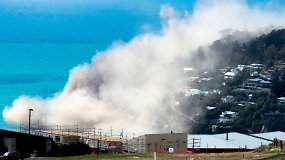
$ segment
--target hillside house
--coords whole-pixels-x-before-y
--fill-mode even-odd
[[[228,94],[225,98],[221,98],[222,102],[225,103],[234,103],[234,97],[229,95]]]
[[[238,118],[238,113],[236,112],[229,111],[225,111],[220,115],[219,122],[221,123],[225,123],[232,122]]]
[[[224,75],[224,79],[233,79],[236,74],[235,72],[226,72]]]
[[[236,103],[238,106],[246,106],[255,105],[256,103],[248,101],[240,101]]]
[[[278,103],[281,104],[285,104],[285,97],[279,97],[281,98],[277,98]]]

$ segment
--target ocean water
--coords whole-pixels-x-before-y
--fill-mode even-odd
[[[92,58],[96,53],[98,51],[102,51],[106,49],[108,45],[106,44],[69,43],[0,43],[0,109],[1,113],[0,120],[0,128],[11,128],[11,125],[3,121],[2,112],[5,106],[10,106],[14,100],[18,98],[21,95],[40,96],[44,98],[52,96],[57,92],[62,90],[68,78],[69,70],[80,64],[86,63],[90,63]]]

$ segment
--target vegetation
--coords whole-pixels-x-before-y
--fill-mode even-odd
[[[77,143],[66,144],[60,145],[54,144],[53,143],[52,150],[48,155],[49,156],[55,157],[62,156],[71,156],[82,155],[89,154],[91,153],[91,149],[90,146],[84,143],[79,142]]]
[[[271,145],[263,145],[259,147],[254,150],[254,153],[260,153],[264,152],[265,153],[280,154],[285,154],[285,150],[281,150],[280,148],[277,148]]]
[[[195,117],[195,113],[200,112],[200,118],[195,122],[191,123],[192,127],[191,132],[196,133],[213,133],[212,129],[212,125],[217,125],[219,126],[215,132],[218,133],[228,131],[234,131],[247,134],[252,133],[256,133],[270,131],[285,131],[285,118],[285,104],[281,104],[277,102],[277,98],[281,97],[285,97],[285,68],[277,69],[275,67],[279,64],[285,63],[285,29],[273,30],[269,34],[265,34],[247,41],[241,41],[234,38],[234,36],[226,36],[222,39],[216,41],[206,49],[199,48],[196,53],[195,60],[190,60],[198,63],[195,65],[200,65],[201,61],[212,62],[206,64],[217,64],[213,66],[216,70],[227,67],[229,72],[231,67],[232,68],[242,64],[247,65],[254,63],[258,63],[263,64],[262,72],[270,70],[271,82],[271,87],[269,92],[238,92],[234,90],[250,78],[250,71],[245,69],[237,74],[233,79],[229,79],[225,81],[224,85],[215,86],[214,88],[222,91],[220,95],[216,94],[206,95],[198,95],[182,98],[179,100],[184,111],[190,116]],[[218,122],[219,115],[224,111],[231,111],[238,112],[239,116],[237,120],[233,122],[225,124],[222,124]],[[235,97],[235,102],[244,101],[255,102],[249,105],[241,106],[234,103],[222,103],[221,98],[226,96],[231,95]],[[215,81],[209,84],[223,84],[223,79],[219,74],[209,76]],[[208,88],[207,84],[198,83],[190,87],[206,90],[213,89],[213,86]],[[217,109],[207,111],[206,106],[213,106]],[[253,97],[248,97],[250,93]]]
[[[196,62],[200,62],[204,60],[212,59],[213,64],[216,64],[216,68],[222,68],[228,66],[235,66],[239,64],[244,64],[259,63],[264,64],[267,68],[271,67],[278,61],[285,61],[285,29],[281,29],[279,30],[273,30],[268,34],[264,34],[258,37],[250,39],[249,41],[240,40],[236,39],[234,34],[232,37],[226,36],[223,39],[215,41],[211,46],[209,46],[210,52],[206,49],[201,48],[196,52],[197,56],[195,56]],[[215,56],[211,55],[215,52]],[[199,65],[199,63],[196,64]]]

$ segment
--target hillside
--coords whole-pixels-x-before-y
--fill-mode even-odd
[[[272,30],[269,34],[265,34],[255,38],[242,42],[233,38],[226,37],[223,39],[215,41],[212,45],[197,50],[195,58],[190,61],[192,65],[191,67],[198,68],[199,64],[203,64],[203,69],[199,69],[185,72],[186,84],[188,88],[176,98],[181,108],[186,114],[194,119],[188,125],[194,127],[189,127],[189,131],[195,133],[216,133],[228,131],[234,131],[244,133],[254,133],[270,131],[285,131],[285,97],[285,62],[285,29],[279,30]],[[196,89],[194,94],[193,89]]]

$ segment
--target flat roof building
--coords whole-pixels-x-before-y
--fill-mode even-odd
[[[160,153],[211,153],[228,152],[247,151],[251,151],[257,148],[262,145],[268,145],[272,143],[274,138],[285,139],[285,132],[275,131],[277,132],[269,132],[265,133],[248,135],[235,132],[226,133],[218,134],[197,134],[177,133],[155,134],[148,134],[144,135],[128,140],[127,144],[125,149],[130,152],[141,153],[151,153],[155,152]]]

